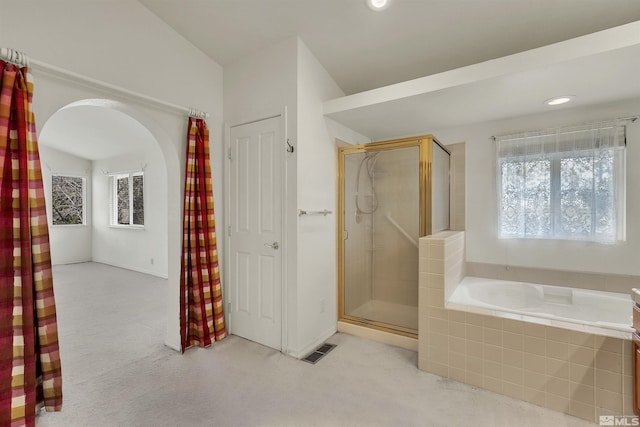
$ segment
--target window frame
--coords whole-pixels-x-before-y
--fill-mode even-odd
[[[511,240],[515,239],[577,241],[602,244],[620,243],[626,241],[626,147],[623,128],[622,133],[622,143],[606,146],[597,143],[592,149],[579,148],[572,150],[551,150],[540,153],[534,150],[531,154],[522,154],[527,152],[526,145],[522,145],[514,150],[514,153],[506,154],[509,149],[498,146],[496,159],[497,219],[497,237],[501,240]],[[614,229],[609,235],[598,234],[597,224],[598,216],[595,206],[595,180],[591,187],[591,223],[588,235],[581,236],[563,232],[561,207],[562,201],[562,162],[566,159],[591,158],[595,160],[596,156],[606,150],[610,151],[612,178],[611,186],[614,220]],[[526,219],[527,211],[525,206],[523,213],[525,224],[524,232],[507,233],[504,227],[505,192],[504,177],[506,163],[521,163],[526,170],[527,164],[541,160],[549,162],[548,178],[549,188],[549,234],[527,234],[526,229],[527,223]],[[533,138],[537,136],[546,137],[553,134],[540,134],[531,136],[501,137],[507,144],[511,141]],[[594,172],[596,168],[595,162],[591,163],[591,171]],[[604,128],[592,128],[598,130]],[[562,135],[562,131],[556,134]]]
[[[78,174],[58,173],[53,173],[51,176],[51,192],[50,190],[51,198],[51,227],[87,227],[87,177],[83,175]],[[58,224],[54,223],[53,206],[54,200],[53,193],[54,189],[54,185],[53,181],[55,177],[60,177],[77,178],[82,180],[82,222],[77,224]]]
[[[145,229],[145,213],[146,198],[144,170],[129,171],[109,173],[109,226],[113,228],[134,229],[140,230]],[[117,186],[118,180],[124,178],[128,178],[129,206],[129,224],[120,224],[118,221],[118,191]],[[133,181],[134,176],[142,176],[142,186],[143,224],[134,224],[134,202]]]

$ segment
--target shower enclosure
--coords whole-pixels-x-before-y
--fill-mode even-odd
[[[339,175],[338,222],[338,269],[339,321],[352,323],[412,337],[417,337],[418,317],[418,238],[449,228],[449,178],[450,152],[431,135],[340,148],[338,152]]]

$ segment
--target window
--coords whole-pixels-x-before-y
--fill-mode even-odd
[[[85,188],[85,178],[81,177],[58,175],[52,175],[52,225],[85,225],[85,199],[86,195]]]
[[[499,238],[534,238],[580,240],[603,242],[613,242],[624,239],[625,183],[625,126],[611,125],[562,129],[555,132],[503,137],[497,138],[497,176],[499,207]]]
[[[111,185],[111,226],[129,226],[140,227],[144,226],[144,174],[141,170],[136,172],[116,174],[110,175]]]

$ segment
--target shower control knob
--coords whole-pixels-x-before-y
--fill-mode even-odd
[[[279,249],[279,243],[277,242],[273,242],[272,244],[266,243],[265,242],[264,246],[270,247],[275,250]]]

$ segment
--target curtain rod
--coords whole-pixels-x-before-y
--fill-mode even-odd
[[[580,124],[537,130],[521,132],[509,134],[493,136],[490,136],[489,139],[495,142],[499,138],[514,137],[508,139],[521,139],[528,138],[524,135],[531,133],[535,134],[540,133],[540,134],[534,136],[549,136],[554,134],[563,129],[570,129],[585,126],[602,124],[619,121],[628,121],[635,122],[640,116],[639,114],[634,116],[622,117],[609,120],[590,122]],[[559,132],[562,133],[571,133],[569,132]]]
[[[53,76],[64,79],[86,84],[92,87],[98,87],[131,99],[143,102],[154,106],[184,113],[191,117],[200,118],[210,118],[209,113],[192,108],[171,103],[96,79],[86,76],[49,64],[30,58],[24,53],[4,47],[0,49],[0,59],[14,64],[20,66],[26,66]]]

